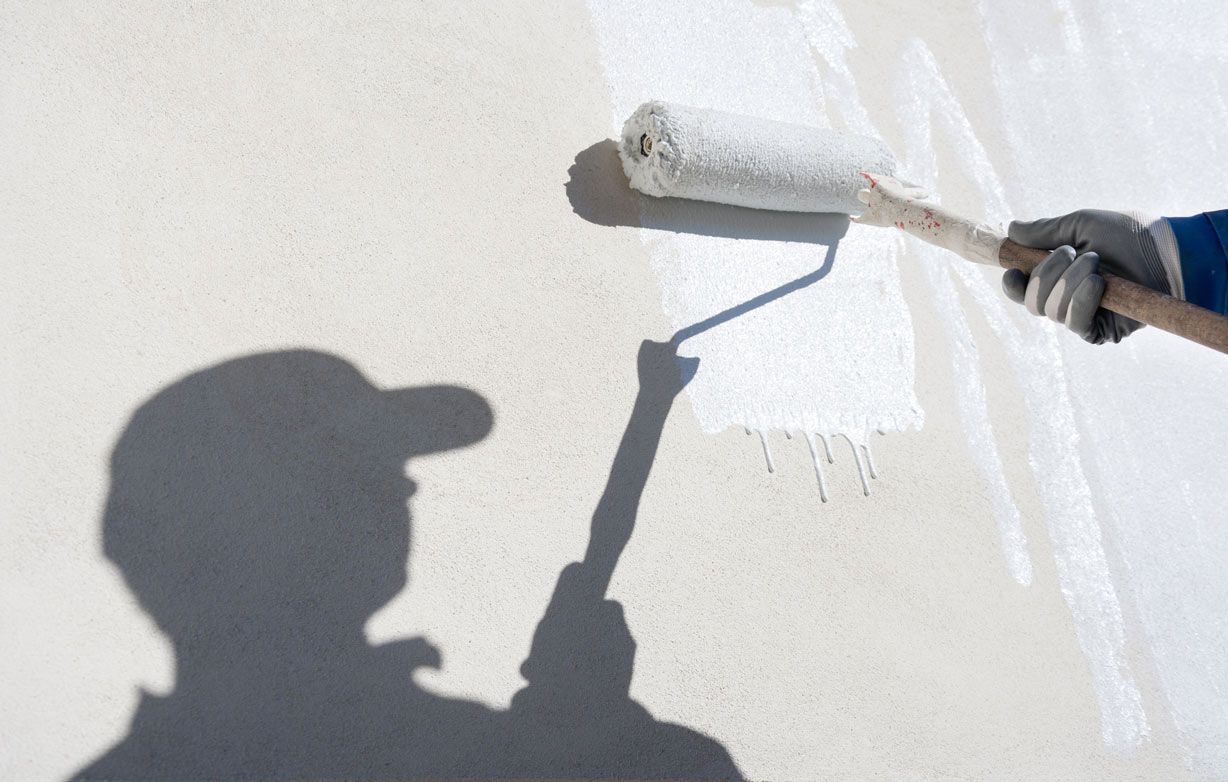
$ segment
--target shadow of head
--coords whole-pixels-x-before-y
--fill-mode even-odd
[[[405,585],[410,536],[408,501],[416,486],[403,473],[406,459],[478,442],[492,429],[492,410],[478,393],[456,386],[432,386],[380,391],[350,364],[332,355],[308,350],[249,355],[192,374],[157,393],[135,412],[112,453],[110,490],[103,523],[104,552],[120,569],[143,606],[174,640],[203,643],[240,632],[271,634],[353,631]]]
[[[568,171],[569,179],[565,187],[573,211],[588,222],[604,226],[631,226],[718,237],[799,242],[829,246],[838,242],[848,230],[849,222],[847,215],[770,211],[675,198],[654,198],[635,191],[629,185],[618,155],[618,145],[614,140],[604,139],[579,152]]]

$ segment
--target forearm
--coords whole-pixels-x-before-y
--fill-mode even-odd
[[[618,447],[605,488],[592,517],[590,538],[584,562],[597,578],[603,591],[622,551],[629,539],[635,524],[638,508],[673,400],[673,394],[640,388],[632,412]]]

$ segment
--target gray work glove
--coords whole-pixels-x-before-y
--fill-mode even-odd
[[[1065,325],[1089,343],[1118,342],[1144,324],[1099,307],[1106,286],[1101,269],[1160,292],[1181,297],[1181,272],[1176,240],[1167,220],[1130,213],[1088,209],[1076,211],[1064,216],[1009,224],[1008,238],[1027,247],[1054,250],[1030,275],[1014,269],[1003,274],[1003,287],[1008,298],[1025,305],[1033,315],[1044,315]]]

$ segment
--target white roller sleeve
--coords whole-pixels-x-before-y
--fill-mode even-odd
[[[625,123],[619,154],[632,187],[646,194],[700,200],[761,209],[801,212],[859,213],[866,207],[857,199],[857,191],[866,185],[860,171],[894,174],[896,163],[886,146],[876,139],[831,129],[804,126],[655,101],[641,105]]]

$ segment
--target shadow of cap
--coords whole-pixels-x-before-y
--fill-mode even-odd
[[[483,439],[493,428],[493,412],[483,396],[465,387],[452,385],[431,385],[383,390],[374,385],[350,363],[333,355],[315,351],[297,350],[253,355],[233,360],[199,373],[198,378],[216,377],[228,403],[224,415],[236,415],[246,429],[279,439],[319,440],[333,447],[341,441],[377,456],[399,460],[471,445]]]
[[[468,388],[450,385],[434,385],[390,390],[381,392],[386,415],[377,419],[394,427],[393,437],[384,440],[393,446],[393,455],[411,457],[468,446],[481,440],[491,431],[493,424],[493,413],[483,397]]]
[[[329,454],[358,451],[378,459],[399,460],[467,446],[482,440],[493,428],[493,412],[484,398],[473,390],[455,385],[433,385],[383,390],[374,385],[350,363],[334,355],[310,350],[293,350],[255,354],[230,360],[193,373],[160,391],[137,409],[116,448],[115,457],[139,448],[148,466],[150,453],[180,461],[192,453],[235,453],[239,451],[310,455],[317,459]]]

